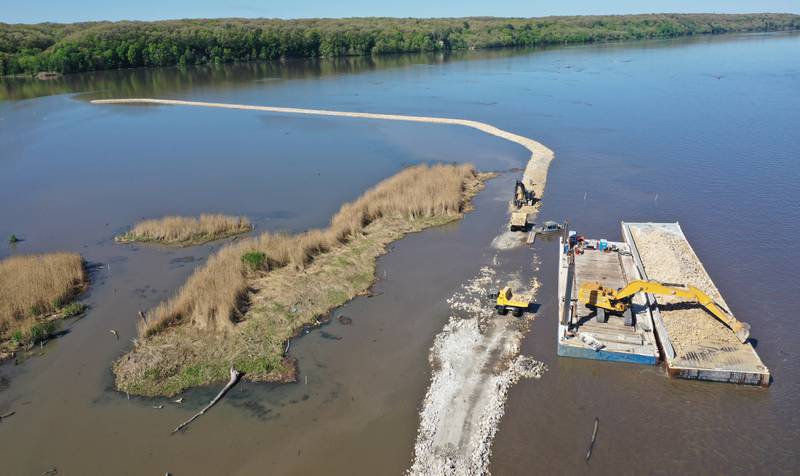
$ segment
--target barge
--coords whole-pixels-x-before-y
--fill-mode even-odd
[[[697,306],[678,305],[667,298],[648,295],[657,336],[667,370],[670,375],[682,378],[732,383],[768,386],[771,380],[770,371],[763,363],[750,342],[740,342],[727,327]],[[660,281],[679,280],[691,280],[691,284],[701,289],[714,299],[718,306],[733,314],[686,238],[679,223],[628,223],[622,222],[622,232],[626,243],[630,244],[636,266],[643,278]]]
[[[559,315],[557,352],[559,356],[654,365],[660,361],[652,316],[645,297],[640,293],[633,297],[631,309],[633,320],[632,325],[626,325],[623,317],[610,315],[605,322],[598,322],[594,311],[578,303],[578,290],[583,283],[601,282],[613,287],[624,287],[629,281],[641,279],[629,246],[622,242],[608,242],[604,240],[584,240],[587,244],[581,253],[570,253],[563,236],[559,240]]]
[[[653,365],[663,360],[669,375],[689,379],[767,386],[771,379],[769,370],[760,359],[750,342],[740,342],[734,332],[699,303],[683,300],[677,296],[663,293],[657,296],[641,289],[626,302],[626,318],[587,306],[588,300],[579,298],[580,287],[594,283],[612,290],[618,290],[635,281],[653,281],[694,287],[712,299],[717,308],[722,310],[734,321],[733,314],[690,245],[678,223],[628,223],[622,222],[623,242],[586,239],[573,234],[559,238],[558,317],[557,352],[558,356]]]

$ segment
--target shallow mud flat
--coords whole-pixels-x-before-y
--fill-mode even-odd
[[[442,474],[453,475],[480,474],[488,473],[491,443],[503,414],[505,401],[509,388],[522,377],[538,378],[546,369],[544,365],[528,357],[518,356],[520,342],[530,317],[522,319],[506,316],[494,316],[493,307],[487,301],[486,296],[500,285],[494,270],[485,266],[477,276],[464,285],[461,290],[448,300],[453,314],[441,333],[437,335],[429,356],[433,371],[430,385],[423,403],[413,461],[409,474],[416,475]]]

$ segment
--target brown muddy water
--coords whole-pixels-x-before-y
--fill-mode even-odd
[[[540,380],[524,380],[512,388],[494,447],[492,470],[495,474],[797,473],[800,463],[800,334],[792,328],[799,300],[792,286],[799,255],[781,239],[800,234],[797,152],[800,148],[800,35],[747,35],[731,37],[525,51],[237,65],[203,68],[138,70],[74,76],[50,83],[0,80],[0,238],[14,233],[25,240],[13,248],[0,244],[0,256],[62,249],[80,251],[89,262],[102,264],[85,299],[92,310],[25,362],[0,366],[0,413],[17,412],[0,423],[0,474],[39,474],[55,467],[62,474],[399,474],[410,465],[419,407],[431,375],[426,352],[448,318],[447,299],[485,264],[527,280],[534,252],[540,263],[539,311],[522,351],[550,367]],[[375,297],[357,299],[335,312],[353,319],[351,326],[335,321],[293,342],[290,354],[300,361],[300,382],[288,385],[241,384],[185,433],[169,437],[169,431],[212,398],[218,387],[188,391],[181,406],[164,399],[138,399],[114,392],[110,363],[129,348],[137,313],[170,295],[219,244],[173,250],[151,246],[118,246],[110,238],[141,217],[208,212],[246,214],[261,229],[299,230],[323,225],[340,204],[408,164],[431,161],[470,161],[485,171],[523,166],[528,152],[502,140],[454,127],[164,107],[96,107],[85,98],[139,96],[465,118],[482,121],[541,141],[556,152],[540,219],[570,219],[573,227],[588,235],[619,238],[619,221],[679,221],[736,314],[752,324],[758,351],[776,379],[770,389],[672,380],[660,368],[555,358],[555,244],[541,239],[533,249],[493,250],[488,244],[501,230],[515,174],[507,173],[492,181],[463,221],[404,238],[379,260]],[[584,459],[595,416],[601,421],[591,462]]]

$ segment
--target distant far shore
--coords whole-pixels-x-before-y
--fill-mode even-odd
[[[753,14],[659,14],[525,18],[478,17],[429,19],[397,18],[306,19],[302,20],[254,19],[214,19],[104,22],[17,24],[0,23],[0,76],[22,75],[49,79],[52,75],[127,68],[228,63],[259,60],[377,55],[400,53],[439,52],[505,47],[524,47],[671,38],[698,35],[757,32],[800,31],[800,15],[775,13]]]

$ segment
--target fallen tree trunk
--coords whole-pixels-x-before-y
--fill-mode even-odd
[[[242,373],[231,367],[230,372],[230,380],[225,386],[210,403],[189,419],[174,429],[171,434],[173,434],[185,428],[217,403],[238,381]]]

